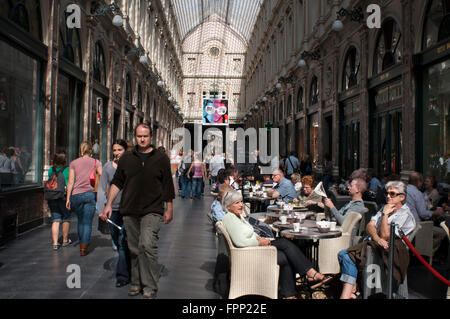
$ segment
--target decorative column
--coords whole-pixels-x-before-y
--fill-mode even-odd
[[[403,181],[407,181],[411,172],[416,170],[417,165],[416,158],[416,114],[418,101],[415,100],[414,83],[414,76],[412,72],[411,62],[412,58],[411,55],[414,51],[412,40],[415,37],[412,22],[412,6],[411,1],[401,0],[403,21],[402,27],[403,33],[402,39],[403,43],[402,77],[403,98],[402,115],[402,134],[401,132],[402,146],[401,153],[403,164],[400,174]]]
[[[122,73],[120,86],[121,88],[121,111],[118,130],[118,134],[119,138],[121,138],[127,140],[126,132],[124,132],[125,122],[125,113],[126,109],[125,105],[126,93],[126,85],[127,65],[127,61],[126,57],[122,57],[121,61],[122,65]]]
[[[54,119],[56,113],[57,95],[58,65],[59,58],[58,53],[59,29],[59,23],[60,1],[52,1],[50,10],[49,33],[48,60],[46,74],[45,101],[44,130],[44,156],[43,161],[44,167],[43,178],[46,180],[47,172],[51,165],[51,154],[55,152],[56,136],[56,119]]]
[[[361,72],[359,106],[360,110],[359,114],[360,122],[360,168],[368,168],[369,164],[369,151],[370,153],[369,144],[370,132],[369,130],[370,114],[368,82],[368,74],[367,74],[369,62],[368,60],[369,56],[368,48],[369,34],[368,30],[365,26],[361,26],[359,35],[360,39],[361,52],[360,53]]]
[[[88,28],[85,60],[86,80],[86,85],[84,94],[83,115],[83,141],[90,141],[89,137],[91,120],[92,95],[93,89],[93,66],[94,44],[93,38],[94,36],[94,30],[97,23],[94,16],[89,16],[87,19],[87,28]]]

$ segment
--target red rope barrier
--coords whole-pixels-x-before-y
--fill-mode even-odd
[[[448,286],[450,286],[450,281],[446,279],[433,268],[427,263],[424,259],[417,251],[404,234],[402,237],[402,238],[414,254],[429,271],[442,282]]]

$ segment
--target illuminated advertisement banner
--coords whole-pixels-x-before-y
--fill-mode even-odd
[[[204,99],[203,102],[203,124],[208,125],[228,125],[228,100]]]

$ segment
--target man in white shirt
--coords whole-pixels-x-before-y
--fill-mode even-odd
[[[228,175],[230,180],[230,184],[235,190],[239,190],[240,186],[239,185],[238,179],[239,175],[239,171],[238,170],[234,168],[230,168],[227,175]]]
[[[220,154],[215,154],[211,159],[209,163],[209,167],[212,179],[212,184],[215,185],[216,183],[218,171],[221,169],[225,169],[225,163],[224,165],[225,158]]]

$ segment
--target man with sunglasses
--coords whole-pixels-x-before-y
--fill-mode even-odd
[[[338,225],[342,225],[348,213],[352,211],[360,213],[364,213],[367,209],[364,205],[362,198],[363,194],[367,189],[367,185],[365,180],[361,178],[357,178],[352,180],[352,181],[348,187],[349,193],[351,197],[351,201],[346,204],[339,210],[335,207],[332,201],[328,198],[324,199],[324,203],[330,210],[331,214],[337,221]],[[354,228],[357,229],[357,227]]]

